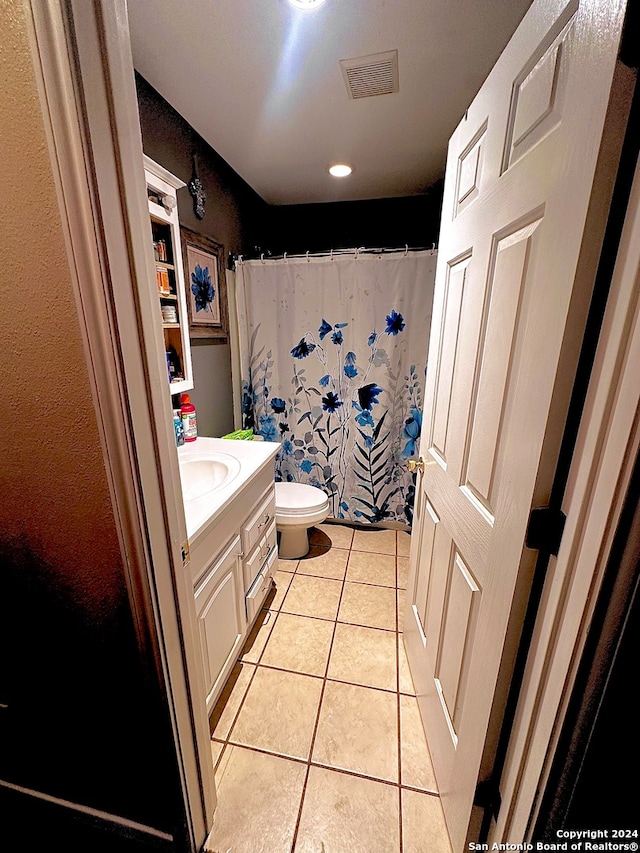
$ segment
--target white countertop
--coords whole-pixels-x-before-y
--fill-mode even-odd
[[[224,454],[232,457],[239,462],[239,471],[233,478],[213,491],[189,501],[185,501],[184,506],[188,539],[192,541],[221,513],[229,502],[234,499],[259,471],[273,460],[281,446],[278,442],[270,442],[246,440],[234,440],[206,437],[199,437],[193,442],[189,442],[178,448],[179,463],[189,460],[205,459],[216,454]]]

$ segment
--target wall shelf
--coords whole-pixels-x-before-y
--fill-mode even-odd
[[[145,155],[144,159],[147,196],[155,261],[156,279],[152,284],[160,305],[175,304],[177,322],[162,322],[162,311],[158,312],[164,340],[164,345],[170,378],[169,388],[172,395],[193,389],[193,379],[187,307],[177,202],[177,192],[185,183]]]

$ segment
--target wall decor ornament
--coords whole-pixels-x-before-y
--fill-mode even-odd
[[[194,200],[194,211],[196,216],[200,219],[204,218],[205,212],[206,194],[203,185],[198,176],[197,161],[197,156],[193,154],[193,176],[187,187]]]
[[[225,272],[223,263],[224,247],[208,236],[199,234],[181,226],[180,230],[183,253],[189,320],[189,333],[191,338],[212,339],[225,344],[228,340],[228,313]]]

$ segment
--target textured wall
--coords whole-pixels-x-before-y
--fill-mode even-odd
[[[67,257],[21,0],[0,0],[0,161],[4,166],[1,192],[3,213],[0,217],[0,335],[3,384],[0,447],[0,702],[8,707],[0,710],[0,779],[169,830],[176,819],[173,747],[165,708],[151,671],[138,652],[115,521]],[[23,805],[3,812],[3,839],[12,815],[29,809]]]
[[[78,320],[36,88],[19,3],[4,2],[0,79],[4,80],[0,94],[0,157],[5,166],[2,191],[4,213],[0,218],[0,246],[1,294],[0,333],[3,369],[3,424],[0,436],[2,515],[3,536],[29,537],[35,550],[42,550],[54,564],[69,567],[87,557],[96,558],[94,542],[99,538],[102,563],[100,592],[92,591],[95,581],[81,570],[66,572],[70,592],[93,600],[96,618],[120,592],[120,558]]]

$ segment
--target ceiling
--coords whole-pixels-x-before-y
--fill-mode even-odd
[[[128,0],[134,66],[139,72],[267,203],[279,205],[421,195],[444,174],[447,141],[524,14],[532,0],[329,0],[313,11],[298,11],[284,0]],[[399,92],[349,99],[339,61],[398,50]],[[351,177],[338,179],[327,174],[328,164],[344,160],[356,167]]]

